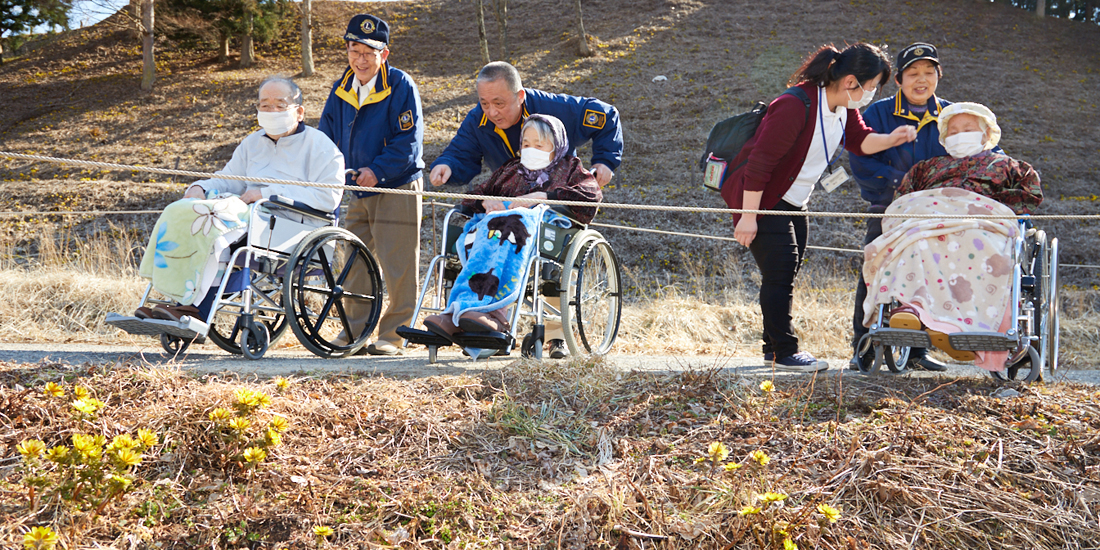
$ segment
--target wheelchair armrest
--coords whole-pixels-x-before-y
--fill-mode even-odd
[[[468,218],[472,217],[475,213],[472,207],[461,203],[453,207],[453,211],[464,216]]]
[[[266,206],[270,209],[281,209],[298,213],[307,216],[331,222],[335,220],[335,216],[333,212],[325,212],[311,207],[301,202],[286,198],[279,195],[273,195],[268,198]]]

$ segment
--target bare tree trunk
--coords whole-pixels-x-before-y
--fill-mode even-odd
[[[224,31],[219,31],[219,38],[218,61],[220,63],[228,63],[230,42],[231,37],[229,33]]]
[[[142,0],[142,21],[143,73],[140,88],[147,91],[152,90],[155,79],[156,70],[154,52],[154,0]]]
[[[495,13],[498,24],[500,40],[501,59],[505,60],[509,60],[509,51],[507,35],[507,6],[508,0],[495,0]]]
[[[476,4],[477,10],[477,17],[479,40],[482,60],[482,64],[488,64],[490,61],[486,33],[484,17],[484,11],[483,0],[477,0]]]
[[[254,63],[254,50],[252,32],[252,16],[250,15],[248,19],[247,31],[241,35],[241,53],[239,63],[239,68],[250,68]]]
[[[314,63],[312,53],[311,14],[311,0],[301,0],[302,20],[301,32],[302,46],[302,76],[307,77],[312,76],[314,72]]]
[[[4,55],[3,41],[4,40],[0,39],[0,66],[4,65],[3,64],[3,53]]]
[[[1036,0],[1036,8],[1035,13],[1037,17],[1044,17],[1046,8],[1046,0]]]
[[[575,0],[575,6],[577,21],[578,43],[578,55],[582,57],[588,57],[592,56],[592,52],[587,43],[587,36],[583,24],[582,5],[581,0]]]

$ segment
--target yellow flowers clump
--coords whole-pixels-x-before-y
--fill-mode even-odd
[[[17,445],[17,450],[24,458],[29,460],[38,458],[46,449],[45,443],[43,441],[35,439],[25,440]]]
[[[236,407],[243,413],[247,413],[257,409],[269,406],[271,402],[270,398],[267,394],[246,388],[240,388],[234,391],[234,396],[236,400]]]
[[[141,464],[143,457],[141,453],[131,448],[124,448],[118,450],[115,455],[120,463],[125,467],[137,466],[137,465]]]
[[[729,455],[729,449],[721,442],[716,441],[710,444],[708,448],[708,453],[712,461],[717,462],[724,461]]]
[[[327,526],[319,525],[312,528],[314,535],[320,538],[332,536],[334,533],[333,529]]]
[[[258,447],[250,447],[243,452],[243,458],[250,463],[257,463],[263,461],[266,457],[266,452],[262,449]]]
[[[837,522],[841,516],[840,511],[826,504],[819,504],[817,507],[817,511],[824,515],[827,520],[831,523]]]
[[[102,455],[102,449],[105,439],[102,435],[98,435],[94,436],[82,434],[73,434],[72,437],[73,448],[85,458],[97,458]]]
[[[55,548],[59,540],[58,536],[53,530],[48,527],[34,527],[29,532],[24,535],[23,542],[25,550],[51,550]]]
[[[74,395],[78,399],[84,399],[90,396],[90,391],[86,388],[82,386],[76,386],[73,391]]]
[[[290,382],[289,380],[283,377],[279,376],[274,379],[275,386],[279,392],[283,392],[289,388]]]
[[[269,427],[281,433],[286,431],[288,427],[288,421],[283,417],[276,416],[271,419]]]
[[[766,380],[760,383],[760,387],[761,391],[768,393],[772,393],[775,389],[774,384],[771,380]]]
[[[737,513],[741,516],[745,516],[757,514],[762,510],[757,507],[749,506],[745,506]]]
[[[760,465],[765,466],[770,462],[770,458],[764,451],[760,450],[756,450],[751,453],[750,457]]]
[[[61,386],[54,382],[50,382],[45,385],[44,392],[47,396],[59,397],[63,397],[65,393],[64,389]]]
[[[265,430],[265,434],[264,438],[267,445],[272,447],[277,446],[281,443],[281,435],[274,429],[269,427]]]
[[[742,466],[742,464],[736,463],[728,463],[723,465],[723,469],[728,472],[734,471],[740,469]]]
[[[228,426],[232,429],[239,432],[243,432],[247,430],[251,423],[247,418],[240,417],[236,417],[228,422]]]
[[[63,446],[55,446],[47,452],[46,459],[55,463],[61,463],[68,455],[69,448]]]
[[[227,409],[223,408],[217,408],[209,413],[210,420],[215,422],[227,420],[232,416],[232,412]]]
[[[788,498],[788,495],[780,493],[767,492],[761,495],[757,495],[757,498],[767,503],[779,502],[784,500]]]
[[[95,414],[105,406],[102,402],[94,398],[88,397],[84,397],[76,400],[71,403],[72,407],[79,412],[90,416]]]
[[[135,448],[138,444],[129,434],[121,434],[114,437],[111,443],[107,448],[108,452],[118,450]]]
[[[148,448],[155,446],[159,443],[159,439],[155,432],[149,429],[139,429],[137,432],[138,440],[143,447]]]

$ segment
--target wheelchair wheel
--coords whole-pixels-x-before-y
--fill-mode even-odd
[[[1029,346],[1027,355],[1022,359],[1016,363],[1007,367],[1004,371],[991,371],[991,375],[995,378],[1002,381],[1017,380],[1021,380],[1029,383],[1042,379],[1042,365],[1039,352],[1033,347]]]
[[[1060,325],[1059,320],[1059,284],[1057,278],[1058,252],[1058,240],[1055,238],[1050,241],[1047,257],[1044,266],[1044,272],[1046,295],[1046,302],[1041,323],[1041,339],[1046,363],[1052,376],[1058,370]]]
[[[353,354],[363,346],[373,331],[380,317],[382,305],[382,283],[379,269],[373,256],[361,240],[347,230],[335,227],[323,227],[308,234],[294,251],[287,269],[283,293],[285,297],[290,326],[303,346],[320,357],[343,357]],[[351,330],[349,320],[353,314],[365,315],[365,327],[357,332]],[[358,271],[359,281],[356,289],[347,288],[349,275]]]
[[[856,347],[856,352],[859,358],[858,369],[861,374],[874,374],[881,366],[881,362],[876,359],[881,356],[880,350],[882,345],[872,347],[869,334],[864,334],[861,338]]]
[[[891,372],[900,374],[901,373],[907,372],[911,348],[904,346],[889,346],[883,345],[883,358],[886,365]]]
[[[282,283],[269,274],[259,274],[253,271],[251,308],[255,321],[263,323],[269,335],[269,346],[274,344],[281,338],[288,326],[284,304]],[[239,306],[225,304],[216,311],[207,335],[218,347],[231,354],[242,355],[242,349],[239,344],[243,326],[239,320],[243,309]],[[238,302],[241,300],[241,293],[233,293],[226,300]]]
[[[566,256],[563,273],[561,318],[566,343],[572,355],[587,353],[602,355],[609,351],[617,335],[621,318],[622,297],[619,264],[610,244],[596,231],[583,231],[578,233]]]
[[[266,352],[269,346],[270,340],[266,325],[258,321],[253,321],[247,329],[241,331],[240,340],[240,349],[242,353],[247,359],[254,360],[260,359]]]
[[[184,353],[188,348],[191,343],[191,341],[166,333],[160,333],[160,342],[163,348],[169,355],[176,356]]]

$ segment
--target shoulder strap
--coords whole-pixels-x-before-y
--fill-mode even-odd
[[[804,104],[806,112],[804,127],[809,123],[811,107],[811,101],[803,89],[797,86],[793,86],[784,91],[782,95],[791,95],[800,99],[801,99]]]

